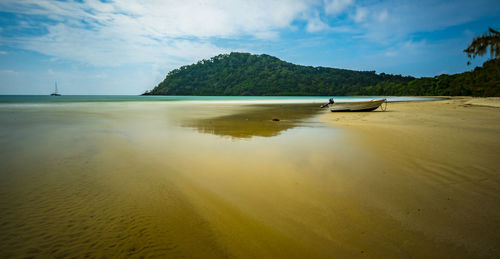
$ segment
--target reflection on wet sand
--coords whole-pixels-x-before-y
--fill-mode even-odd
[[[222,136],[228,136],[234,138],[250,138],[254,136],[267,137],[278,136],[281,132],[303,124],[304,120],[320,112],[320,108],[315,104],[282,104],[280,105],[260,105],[248,106],[249,109],[237,110],[232,114],[219,116],[211,118],[198,118],[183,122],[182,126],[195,128],[202,133],[207,133]]]

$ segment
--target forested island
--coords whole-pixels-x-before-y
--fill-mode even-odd
[[[229,54],[222,54],[207,60],[202,60],[194,64],[180,67],[169,72],[164,80],[153,89],[143,94],[150,95],[248,96],[338,96],[351,95],[430,96],[500,96],[500,59],[492,59],[471,71],[452,75],[443,74],[438,76],[417,78],[409,76],[394,75],[382,73],[378,74],[374,71],[360,71],[323,67],[302,66],[283,61],[270,55],[257,55],[233,52]]]

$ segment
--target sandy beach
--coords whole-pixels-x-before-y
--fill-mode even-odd
[[[500,137],[500,100],[463,98],[428,102],[390,103],[386,112],[352,113],[334,113],[318,109],[318,105],[272,105],[210,104],[199,105],[171,102],[117,102],[1,106],[0,111],[0,210],[0,257],[123,257],[272,258],[358,258],[487,258],[499,255],[500,229]]]
[[[363,146],[372,151],[370,161],[373,165],[369,182],[362,191],[366,201],[383,211],[399,224],[413,230],[421,233],[435,241],[448,243],[449,248],[465,249],[470,252],[470,257],[491,257],[498,253],[500,214],[498,203],[500,199],[500,180],[498,155],[500,154],[500,98],[454,98],[449,100],[426,102],[390,103],[386,112],[325,114],[320,118],[334,127],[342,127],[350,132],[349,144]]]

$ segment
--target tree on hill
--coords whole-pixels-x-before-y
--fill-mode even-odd
[[[266,95],[279,96],[290,95],[307,96],[336,96],[351,95],[420,96],[470,95],[475,96],[500,96],[500,58],[493,58],[471,71],[458,74],[449,75],[445,74],[433,77],[415,78],[409,76],[393,75],[382,73],[378,74],[374,71],[357,71],[333,68],[296,65],[268,55],[254,55],[247,53],[234,53],[224,54],[170,71],[163,81],[144,95],[193,95],[238,96],[245,95],[262,96]],[[499,54],[498,50],[494,50],[495,55]]]
[[[500,55],[500,32],[497,31],[489,27],[489,32],[486,33],[478,37],[474,38],[472,42],[464,51],[469,58],[474,58],[477,56],[484,56],[486,53],[489,46],[490,52],[490,58],[498,58]],[[470,61],[466,64],[470,65]]]
[[[219,55],[207,60],[203,60],[191,65],[183,66],[168,73],[164,81],[147,94],[158,95],[253,95],[257,96],[264,95],[322,95],[326,96],[333,95],[360,95],[363,87],[373,86],[386,81],[405,84],[414,79],[413,77],[404,77],[399,75],[377,74],[373,71],[358,71],[321,67],[304,66],[293,64],[265,54],[260,55],[232,52],[232,53]]]

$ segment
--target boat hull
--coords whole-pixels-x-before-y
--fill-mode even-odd
[[[359,102],[337,102],[331,105],[330,106],[330,110],[333,112],[364,112],[376,110],[380,105],[386,101],[386,99],[378,99],[376,100],[365,101]]]

